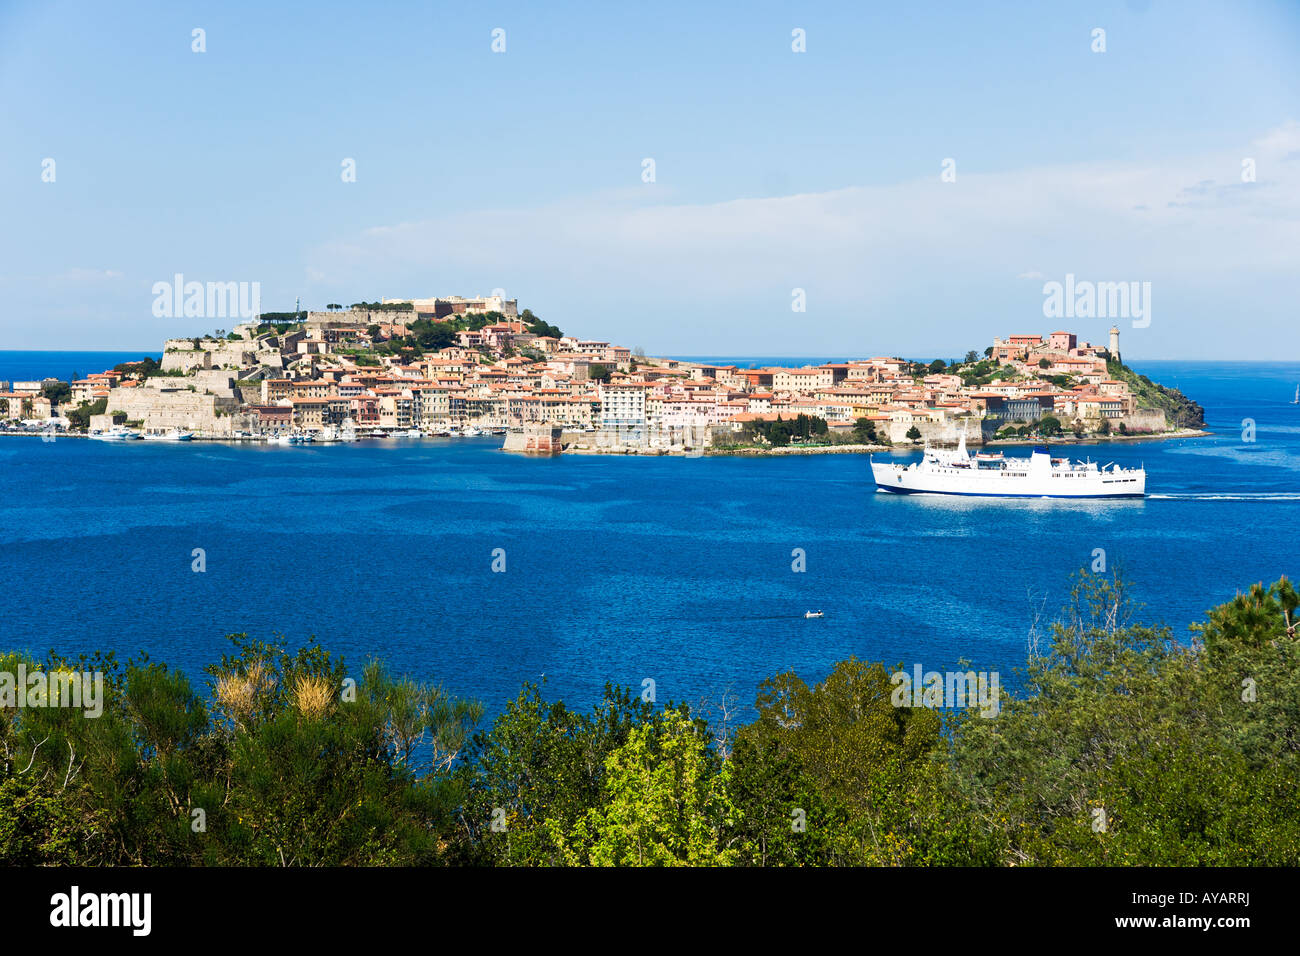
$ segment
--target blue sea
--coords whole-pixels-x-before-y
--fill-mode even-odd
[[[1024,662],[1030,628],[1046,629],[1068,596],[1070,573],[1092,564],[1097,548],[1133,582],[1145,619],[1168,623],[1180,640],[1207,609],[1253,583],[1300,573],[1300,406],[1292,405],[1300,363],[1150,362],[1138,369],[1204,404],[1213,437],[1072,447],[1065,453],[1148,468],[1148,499],[1118,502],[920,498],[875,495],[866,457],[850,455],[771,458],[521,457],[500,452],[498,439],[372,441],[321,447],[93,442],[79,439],[0,438],[1,646],[36,653],[115,649],[122,658],[142,650],[195,676],[226,650],[228,632],[318,640],[357,668],[370,656],[497,709],[526,681],[546,680],[546,694],[582,706],[596,700],[607,681],[639,688],[651,677],[660,702],[736,695],[750,703],[759,681],[788,669],[814,681],[847,656],[942,670],[962,659],[1007,677]],[[68,353],[0,353],[0,380],[70,373]],[[81,355],[73,362],[82,375],[139,355]],[[792,572],[793,550],[806,554],[806,573]],[[505,549],[505,572],[492,572],[494,550]],[[205,553],[206,572],[192,571],[194,548]],[[1242,440],[1245,419],[1254,421],[1254,441]],[[804,620],[808,609],[824,609],[824,619]]]

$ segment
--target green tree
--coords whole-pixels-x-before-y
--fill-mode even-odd
[[[854,439],[860,443],[867,444],[875,444],[878,440],[874,423],[865,417],[861,417],[855,420],[853,435]]]
[[[821,795],[815,781],[806,773],[794,753],[784,752],[774,740],[757,741],[746,736],[738,741],[729,762],[728,795],[733,810],[724,828],[723,845],[736,850],[736,864],[750,866],[783,866],[822,865],[834,857],[834,834],[843,829],[846,816],[842,809],[828,805]]]
[[[530,309],[524,309],[519,318],[524,325],[527,331],[534,335],[555,338],[563,338],[563,333],[558,327],[543,321],[532,313]],[[640,357],[644,357],[643,351]]]
[[[1139,623],[1122,577],[1078,576],[1062,620],[1053,626],[1049,647],[1032,653],[1025,674],[1023,699],[1006,694],[997,720],[968,717],[955,724],[952,763],[956,780],[986,829],[1000,841],[1006,862],[1028,864],[1109,865],[1208,865],[1300,862],[1300,798],[1284,781],[1296,779],[1294,730],[1300,687],[1296,641],[1286,636],[1288,584],[1258,589],[1213,612],[1201,630],[1205,647],[1174,644],[1166,628]],[[1268,689],[1269,704],[1246,692],[1249,675]]]
[[[720,833],[731,812],[726,790],[728,765],[720,767],[700,724],[681,711],[667,711],[659,728],[643,725],[632,730],[627,741],[606,758],[603,804],[592,809],[579,821],[565,850],[569,862],[606,866],[730,865],[738,855],[735,849],[720,847]]]
[[[82,847],[93,840],[92,830],[95,821],[83,817],[80,811],[50,777],[34,778],[29,774],[6,774],[0,777],[0,866],[71,866],[81,862],[80,854]]]
[[[908,430],[906,433],[906,437],[913,442],[917,442],[921,440],[922,434],[917,426],[913,425]]]
[[[883,666],[852,659],[839,663],[823,683],[810,687],[791,672],[763,682],[757,700],[758,720],[740,731],[735,752],[740,755],[746,741],[760,748],[774,746],[779,754],[791,756],[815,787],[819,802],[810,809],[808,831],[821,845],[822,862],[836,864],[899,865],[931,862],[966,863],[991,860],[993,855],[975,831],[956,794],[946,787],[943,768],[934,762],[945,754],[939,716],[931,709],[893,706],[894,681]]]
[[[42,384],[41,390],[40,394],[49,400],[55,405],[63,404],[69,401],[71,397],[71,387],[69,383],[60,381],[56,382],[46,382]]]
[[[458,862],[478,864],[555,865],[566,863],[565,841],[579,821],[603,800],[606,758],[629,738],[633,728],[658,721],[653,706],[624,688],[606,686],[602,700],[590,715],[574,711],[561,702],[544,701],[537,686],[528,683],[487,730],[476,733],[454,775],[463,797],[450,853]]]
[[[107,411],[107,398],[101,398],[92,403],[81,402],[77,408],[66,410],[64,414],[73,429],[86,430],[88,427],[91,416],[103,414]]]

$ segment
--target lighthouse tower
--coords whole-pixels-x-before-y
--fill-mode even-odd
[[[1113,325],[1109,331],[1109,350],[1112,361],[1120,362],[1119,341],[1119,330],[1117,326]]]

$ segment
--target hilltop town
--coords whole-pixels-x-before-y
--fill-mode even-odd
[[[1158,435],[1202,426],[1202,411],[1197,404],[1130,371],[1120,360],[1117,328],[1111,328],[1106,348],[1080,341],[1073,332],[1011,335],[961,359],[923,364],[896,357],[876,357],[810,366],[753,368],[647,357],[638,349],[569,335],[500,295],[386,300],[318,311],[268,314],[207,336],[167,340],[160,362],[148,357],[73,381],[0,382],[0,418],[40,427],[101,433],[118,426],[152,435],[179,430],[208,439],[261,440],[293,435],[324,441],[391,435],[505,435],[504,448],[526,452],[711,453],[805,446],[843,449],[965,440],[971,443],[1032,437]]]

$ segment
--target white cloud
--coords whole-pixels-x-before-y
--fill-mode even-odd
[[[910,326],[921,336],[953,319],[954,303],[1003,301],[1037,307],[1023,283],[1008,287],[1008,278],[1052,278],[1069,272],[1095,279],[1154,281],[1168,310],[1185,293],[1208,308],[1217,304],[1204,291],[1220,280],[1239,298],[1242,275],[1294,276],[1300,272],[1300,164],[1285,159],[1300,146],[1300,124],[1288,122],[1247,145],[1257,164],[1258,182],[1241,183],[1242,149],[1162,163],[1066,164],[987,174],[964,173],[952,184],[933,176],[886,186],[850,187],[820,193],[708,203],[661,202],[649,191],[587,197],[535,208],[506,209],[377,227],[347,240],[324,244],[308,254],[311,274],[332,277],[331,287],[366,295],[422,295],[465,290],[465,283],[532,291],[590,332],[651,341],[647,327],[679,349],[693,342],[707,343],[712,328],[732,334],[739,320],[758,332],[814,323],[829,342],[849,342],[862,320],[883,322],[903,308],[920,313]],[[792,317],[788,306],[791,287],[807,289],[809,314]],[[1016,272],[1027,259],[1042,271]]]

